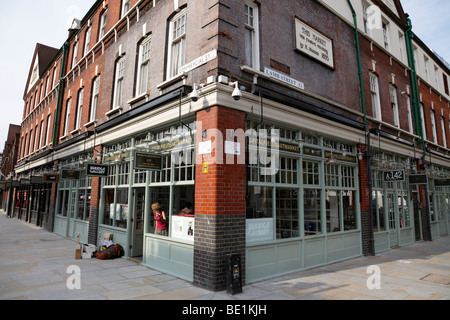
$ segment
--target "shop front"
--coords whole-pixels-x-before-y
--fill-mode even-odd
[[[192,281],[193,273],[193,252],[195,221],[194,185],[195,177],[194,140],[195,126],[193,121],[186,125],[175,124],[146,132],[115,143],[103,146],[103,163],[108,165],[108,174],[102,181],[99,221],[99,241],[101,242],[106,233],[112,234],[112,241],[122,245],[125,250],[125,256],[141,260],[144,265]],[[152,208],[154,202],[159,203],[167,218],[167,235],[156,234],[157,223]]]
[[[267,166],[263,161],[252,161],[252,156],[261,159],[260,152],[269,158],[272,151],[263,149],[264,143],[252,144],[250,138],[248,147],[249,161],[247,168],[246,231],[246,268],[247,282],[252,282],[361,255],[360,212],[357,161],[357,150],[355,145],[332,139],[294,128],[285,128],[271,124],[264,124],[257,129],[269,132],[279,132],[278,164],[274,165],[276,169],[268,175]],[[251,121],[247,123],[248,128],[254,128],[255,123]],[[274,133],[267,135],[267,141],[272,141]]]

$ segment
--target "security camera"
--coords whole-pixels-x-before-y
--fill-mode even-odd
[[[235,101],[239,101],[241,99],[242,95],[242,94],[238,87],[238,83],[237,81],[231,84],[231,85],[235,84],[235,88],[232,93],[232,96]]]
[[[199,97],[199,93],[198,92],[195,84],[194,83],[194,88],[192,92],[191,92],[189,96],[191,100],[191,101],[195,102],[198,101]]]

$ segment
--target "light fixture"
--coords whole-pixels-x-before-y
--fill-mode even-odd
[[[297,142],[300,149],[302,149],[304,144],[304,140],[305,139],[301,138],[301,133],[299,130],[296,135],[295,141]]]
[[[333,156],[333,155],[325,162],[328,164],[333,164],[337,162],[337,161]]]
[[[117,163],[121,163],[125,162],[125,157],[121,156],[119,156],[115,158],[114,161],[115,162]]]
[[[238,81],[234,82],[229,83],[229,85],[233,86],[234,84],[235,88],[232,93],[232,96],[235,101],[239,101],[241,99],[242,95],[241,91],[239,89],[238,85]]]
[[[192,92],[191,92],[189,96],[191,100],[191,101],[195,102],[198,101],[199,97],[199,94],[197,90],[197,85],[194,83]]]

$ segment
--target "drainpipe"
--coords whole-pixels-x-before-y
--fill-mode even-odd
[[[56,145],[57,137],[57,132],[59,121],[58,122],[59,112],[62,104],[63,84],[64,83],[63,78],[64,73],[66,56],[67,52],[68,42],[66,41],[63,46],[63,55],[61,63],[60,76],[58,92],[56,110],[54,119],[53,134],[52,145],[53,149]]]
[[[420,135],[423,152],[421,170],[425,170],[426,168],[425,162],[426,158],[426,149],[421,117],[419,105],[419,91],[417,85],[418,81],[415,66],[414,55],[412,41],[414,34],[412,31],[412,24],[411,20],[407,14],[407,23],[408,27],[405,33],[405,37],[407,49],[408,56],[409,66],[411,70],[411,85],[413,97],[413,107],[415,120],[416,130]],[[431,228],[431,220],[430,218],[429,203],[428,186],[429,185],[425,184],[425,188],[426,210],[427,231],[429,236],[429,240],[432,241]]]
[[[365,102],[364,87],[362,72],[361,56],[360,51],[359,34],[358,29],[357,18],[356,13],[352,5],[351,0],[346,0],[352,13],[353,18],[354,22],[355,36],[359,77],[360,85],[361,96],[362,110],[364,115],[364,119],[366,151],[367,170],[368,174],[369,201],[370,229],[370,246],[371,252],[374,257],[375,254],[374,227],[373,215],[372,214],[373,209],[372,198],[372,179],[371,158],[370,133],[367,128],[367,118]]]

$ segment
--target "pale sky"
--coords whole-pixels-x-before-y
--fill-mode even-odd
[[[60,49],[68,36],[68,28],[74,17],[81,20],[95,2],[95,0],[19,0],[17,1],[2,1],[2,9],[0,13],[0,41],[1,45],[0,56],[0,150],[2,153],[7,136],[9,124],[21,125],[24,102],[23,95],[36,43],[40,43]],[[413,24],[413,30],[428,46],[446,59],[450,63],[450,13],[450,0],[402,0],[404,11],[409,14]]]

